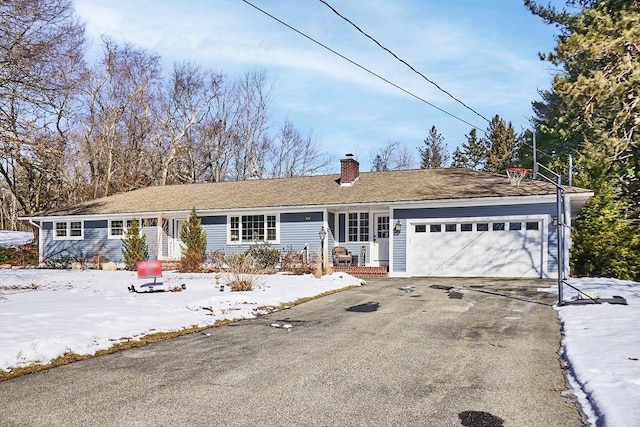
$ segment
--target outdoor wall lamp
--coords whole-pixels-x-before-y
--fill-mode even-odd
[[[396,223],[394,226],[394,234],[396,235],[400,234],[402,227],[402,225],[400,221],[398,219]]]
[[[327,234],[323,226],[319,232],[319,237],[321,241],[324,241]]]

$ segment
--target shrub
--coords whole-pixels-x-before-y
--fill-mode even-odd
[[[605,186],[597,191],[594,197],[588,200],[575,221],[572,235],[571,262],[576,274],[581,276],[602,277],[614,277],[619,279],[640,280],[640,227],[627,219],[626,204],[616,197],[613,189]]]
[[[188,219],[183,225],[180,231],[180,238],[182,242],[182,254],[180,262],[180,272],[192,272],[201,271],[201,266],[205,259],[206,245],[206,232],[202,229],[201,222],[197,215],[196,211],[194,206]]]
[[[45,268],[50,269],[71,269],[73,263],[78,262],[83,262],[83,256],[73,256],[65,255],[56,258],[50,259],[45,262]]]
[[[148,258],[148,247],[146,243],[146,235],[140,233],[140,228],[136,219],[134,218],[127,230],[127,233],[122,242],[122,251],[127,270],[135,270],[137,262],[147,260]]]
[[[229,256],[225,257],[225,263],[227,267],[224,279],[232,291],[248,291],[252,290],[254,286],[258,284],[260,276],[256,274],[257,272],[254,261],[245,254],[234,254]]]
[[[33,244],[30,244],[15,248],[0,248],[0,264],[8,264],[20,266],[32,266],[38,264],[38,254],[37,245]]]
[[[271,268],[275,268],[276,264],[280,261],[280,251],[270,247],[269,243],[258,243],[252,246],[244,253],[248,258],[253,261],[256,267],[263,270]]]

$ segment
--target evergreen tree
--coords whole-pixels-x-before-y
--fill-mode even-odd
[[[127,230],[127,234],[122,241],[122,251],[127,270],[135,270],[137,262],[147,260],[148,258],[148,247],[146,241],[146,235],[140,233],[140,228],[136,219],[134,218]]]
[[[197,271],[204,260],[207,246],[206,239],[206,232],[202,229],[201,222],[197,215],[195,207],[193,207],[188,220],[184,222],[180,231],[180,238],[182,242],[181,271]]]
[[[513,166],[514,159],[516,154],[516,134],[511,122],[507,124],[500,116],[496,115],[491,120],[485,139],[485,144],[488,148],[486,162],[484,168],[487,171],[497,173],[503,173],[506,168]]]
[[[377,154],[373,161],[372,166],[372,172],[378,172],[389,171],[389,168],[386,162],[385,162],[380,154]]]
[[[640,117],[637,110],[640,103],[640,9],[637,1],[613,0],[567,0],[568,6],[581,6],[570,10],[557,10],[551,6],[541,6],[530,0],[524,2],[532,13],[561,30],[554,51],[540,56],[560,70],[553,80],[551,89],[541,93],[542,101],[534,103],[535,116],[533,121],[539,141],[555,152],[554,161],[569,153],[574,154],[577,171],[574,181],[575,185],[591,188],[595,193],[594,199],[588,203],[574,229],[574,244],[572,261],[577,272],[581,274],[605,274],[620,277],[638,277],[637,262],[629,261],[629,254],[638,253],[637,236],[640,232],[637,222],[640,218],[640,152],[636,134]],[[606,234],[606,226],[617,230],[610,236]],[[608,242],[606,247],[598,242]]]
[[[458,167],[474,169],[482,169],[486,162],[487,153],[488,149],[484,141],[477,138],[477,133],[475,128],[472,128],[467,136],[465,135],[467,142],[463,143],[461,147],[456,148],[453,155],[452,167]]]
[[[426,169],[441,168],[445,167],[449,160],[449,156],[443,136],[438,132],[435,126],[432,126],[427,137],[424,141],[424,146],[418,148],[421,159],[420,169]]]
[[[625,219],[624,211],[628,205],[615,196],[615,192],[611,186],[604,186],[594,197],[589,200],[581,211],[574,224],[573,243],[571,250],[571,262],[576,273],[583,276],[602,277],[613,277],[632,280],[640,280],[640,227],[633,225]]]

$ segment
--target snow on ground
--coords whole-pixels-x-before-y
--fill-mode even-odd
[[[628,305],[601,304],[556,306],[562,329],[562,341],[560,353],[568,370],[569,382],[589,425],[594,426],[621,427],[640,426],[640,283],[613,279],[604,279],[572,279],[568,282],[581,291],[598,298],[610,298],[617,295],[626,299]],[[578,298],[578,292],[567,286],[563,286],[564,300],[569,301]],[[557,287],[550,289],[557,293]]]
[[[23,245],[32,242],[34,237],[32,232],[28,232],[10,231],[0,230],[0,248],[5,247],[15,247]]]
[[[217,320],[256,317],[261,307],[274,306],[338,289],[361,284],[361,280],[346,274],[337,273],[317,278],[311,275],[298,276],[281,274],[261,276],[254,290],[245,292],[231,292],[227,286],[221,293],[220,286],[224,283],[224,275],[220,275],[220,285],[216,285],[215,274],[183,274],[175,272],[165,273],[161,280],[166,291],[143,294],[129,292],[128,286],[132,284],[141,289],[140,285],[150,281],[137,279],[136,273],[123,271],[76,270],[0,269],[0,369],[4,370],[36,364],[44,364],[68,352],[80,354],[93,354],[99,350],[109,348],[118,342],[134,339],[156,332],[180,330],[194,325],[205,326],[213,325]],[[168,292],[172,288],[180,288],[184,284],[187,290]]]
[[[134,339],[156,332],[180,330],[194,325],[203,326],[213,325],[216,320],[250,318],[261,312],[260,307],[274,306],[361,283],[360,279],[338,273],[317,279],[310,275],[301,276],[277,275],[261,276],[254,291],[232,293],[227,286],[221,293],[219,287],[225,283],[223,274],[217,284],[214,274],[196,274],[164,273],[164,288],[187,287],[184,291],[141,294],[128,292],[127,286],[134,284],[139,289],[143,281],[137,279],[135,272],[77,271],[27,269],[0,269],[0,369],[7,371],[13,368],[46,363],[68,352],[91,354],[125,340]],[[610,279],[573,279],[570,283],[584,292],[596,293],[597,297],[606,298],[618,295],[627,299],[628,306],[607,304],[556,307],[563,333],[560,353],[569,375],[569,384],[589,425],[613,427],[640,426],[640,283]],[[0,245],[14,246],[25,243],[26,236],[13,232],[0,232]],[[564,300],[576,299],[578,292],[564,286]],[[557,287],[540,291],[557,292]],[[287,328],[291,325],[276,325]]]

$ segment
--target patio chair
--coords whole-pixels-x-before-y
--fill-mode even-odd
[[[344,263],[344,264],[349,266],[352,264],[353,258],[352,254],[350,254],[347,248],[341,246],[337,246],[333,248],[333,257],[334,265],[340,265],[340,263]]]

